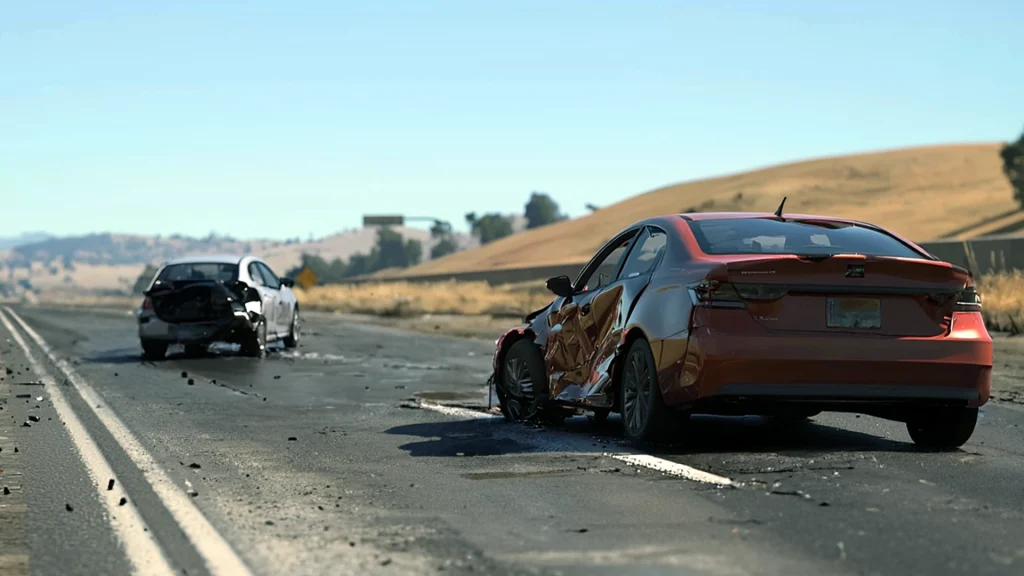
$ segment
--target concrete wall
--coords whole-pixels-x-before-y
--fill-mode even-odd
[[[1024,237],[987,237],[965,241],[937,241],[921,243],[921,246],[939,258],[970,270],[977,276],[994,272],[1014,270],[1024,270]],[[493,285],[541,280],[562,274],[575,278],[585,262],[576,264],[447,274],[429,275],[381,280],[364,278],[351,279],[352,284],[375,281],[441,282],[450,280],[465,281],[485,281]]]

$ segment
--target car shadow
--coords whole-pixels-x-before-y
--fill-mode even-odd
[[[856,452],[926,452],[911,442],[902,442],[809,420],[804,422],[786,424],[764,417],[726,417],[698,415],[682,426],[668,443],[649,446],[643,451],[656,456],[673,456],[739,453],[770,453],[807,457],[831,453]],[[499,419],[487,419],[421,423],[398,426],[387,430],[388,434],[416,436],[426,439],[399,446],[413,456],[451,457],[482,456],[559,451],[570,451],[582,453],[603,453],[630,449],[622,434],[621,421],[614,415],[602,423],[583,417],[571,418],[561,425],[539,427],[528,424],[512,424]]]

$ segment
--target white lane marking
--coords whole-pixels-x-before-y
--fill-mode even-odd
[[[481,419],[504,418],[499,414],[493,414],[459,407],[449,406],[422,401],[419,402],[420,407],[451,416],[467,419]]]
[[[251,576],[251,571],[223,537],[202,514],[183,489],[177,486],[149,453],[111,410],[102,408],[106,404],[84,378],[79,377],[67,362],[56,357],[51,347],[8,306],[7,311],[49,358],[63,373],[95,415],[119,444],[145,478],[204,561],[208,570],[214,575]]]
[[[64,397],[63,393],[50,377],[48,372],[31,352],[26,342],[1,311],[0,321],[24,352],[35,373],[39,376],[58,416],[63,423],[99,495],[99,499],[105,510],[107,518],[122,547],[134,574],[157,575],[171,575],[175,573],[152,534],[148,532],[144,521],[106,459]],[[107,491],[107,484],[110,479],[115,480],[114,489]],[[128,498],[129,504],[120,507],[119,502],[122,497]]]
[[[637,466],[641,466],[667,474],[680,477],[699,482],[724,486],[732,485],[732,481],[728,478],[723,477],[685,465],[646,454],[608,453],[609,457]]]
[[[700,470],[686,465],[639,452],[625,451],[626,452],[604,453],[605,456],[633,465],[647,468],[670,475],[679,477],[698,482],[723,486],[731,486],[733,483],[731,479]],[[451,416],[466,419],[479,419],[502,418],[502,416],[458,407],[448,406],[421,401],[419,405],[423,408]]]

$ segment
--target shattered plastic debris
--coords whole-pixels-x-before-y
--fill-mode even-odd
[[[28,417],[30,421],[34,422],[38,422],[40,421],[40,417],[35,415],[31,415]]]
[[[114,487],[115,483],[115,481],[114,479],[110,479],[108,482],[107,489],[108,491],[112,491]]]
[[[119,501],[119,506],[124,506],[127,502],[127,498],[125,497],[121,497]]]
[[[201,467],[201,465],[193,462],[189,466],[189,468],[194,469],[200,469]]]

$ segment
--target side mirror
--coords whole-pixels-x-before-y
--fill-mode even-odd
[[[283,286],[290,288],[294,287],[295,283],[294,279],[288,278],[280,278],[280,281]]]
[[[573,295],[573,289],[571,281],[568,276],[564,275],[551,278],[546,281],[546,286],[548,290],[561,297],[568,297]]]

